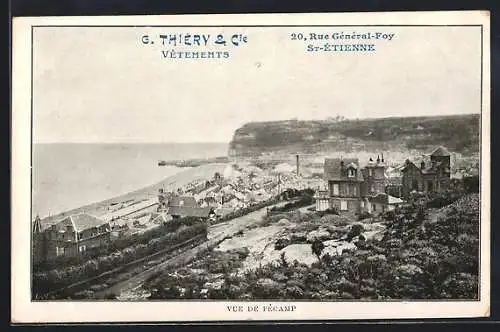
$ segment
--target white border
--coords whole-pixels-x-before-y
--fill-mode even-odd
[[[488,11],[459,11],[453,12],[405,12],[359,13],[208,15],[157,16],[89,17],[60,17],[14,18],[13,28],[12,165],[12,232],[11,236],[12,268],[11,276],[12,298],[11,302],[12,322],[18,323],[57,322],[126,322],[240,320],[316,320],[339,319],[396,319],[482,317],[489,316],[490,294],[489,278],[490,274],[490,115],[490,16]],[[31,225],[30,216],[30,141],[31,49],[31,25],[172,25],[176,24],[211,25],[347,25],[351,24],[370,25],[381,24],[428,25],[435,24],[444,25],[483,24],[483,71],[482,150],[481,266],[481,302],[387,302],[383,303],[361,302],[285,302],[298,308],[293,312],[260,312],[256,314],[247,312],[227,313],[226,304],[235,303],[228,301],[195,302],[191,301],[181,302],[114,303],[106,302],[30,302],[30,235],[27,224]],[[276,301],[251,303],[264,305],[281,303]],[[249,302],[241,302],[244,306]]]

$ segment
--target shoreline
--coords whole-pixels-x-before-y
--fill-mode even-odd
[[[132,191],[100,201],[91,203],[68,210],[49,216],[41,218],[41,223],[44,228],[48,225],[56,222],[70,215],[82,213],[87,213],[94,216],[99,217],[109,212],[106,208],[113,203],[118,203],[128,201],[133,201],[137,202],[156,197],[158,190],[162,188],[168,191],[172,191],[184,186],[193,181],[198,180],[208,180],[212,178],[215,172],[221,172],[230,164],[224,163],[211,163],[194,167],[186,168],[181,168],[179,172],[164,179],[154,184]]]
[[[197,167],[209,164],[220,163],[230,163],[229,157],[225,156],[218,156],[220,157],[206,158],[195,158],[183,160],[173,160],[169,161],[161,160],[159,162],[159,167],[166,166],[172,166],[180,168],[188,168]]]

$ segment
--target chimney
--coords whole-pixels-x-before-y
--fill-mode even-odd
[[[421,169],[424,169],[425,167],[425,161],[422,161],[421,164]]]
[[[384,157],[382,152],[382,157],[381,162],[384,163]]]
[[[296,168],[297,176],[299,176],[299,156],[297,153],[296,158]]]

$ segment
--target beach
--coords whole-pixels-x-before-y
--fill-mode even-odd
[[[66,216],[81,213],[87,213],[98,217],[106,214],[110,211],[108,209],[111,204],[134,201],[135,202],[155,198],[160,188],[166,191],[172,191],[185,186],[195,180],[208,180],[212,178],[215,172],[222,172],[229,165],[224,163],[217,164],[207,164],[196,167],[184,169],[178,173],[171,176],[155,184],[117,196],[97,202],[89,204],[50,216],[42,219],[42,224],[45,225],[54,223]]]
[[[116,201],[139,200],[150,197],[163,185],[165,189],[183,185],[186,181],[210,175],[211,166],[196,168],[188,167],[158,166],[159,160],[190,160],[194,158],[213,158],[226,155],[228,144],[214,143],[106,143],[101,144],[91,143],[46,143],[33,145],[32,176],[32,220],[38,215],[44,224],[59,220],[65,215],[83,212],[99,215],[105,213],[98,207]]]

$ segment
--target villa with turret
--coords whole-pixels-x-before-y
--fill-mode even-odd
[[[416,166],[414,162],[407,160],[401,170],[401,177],[396,187],[387,174],[387,166],[383,154],[378,156],[375,162],[371,157],[365,167],[361,168],[358,158],[326,158],[324,164],[324,177],[328,189],[323,191],[317,190],[315,195],[317,211],[324,211],[330,209],[334,209],[342,213],[354,214],[369,213],[378,213],[393,210],[404,202],[402,198],[407,197],[413,192],[433,193],[442,191],[450,186],[450,154],[445,147],[438,147],[428,155],[430,162],[421,161],[420,167]],[[394,192],[399,193],[394,196]]]

